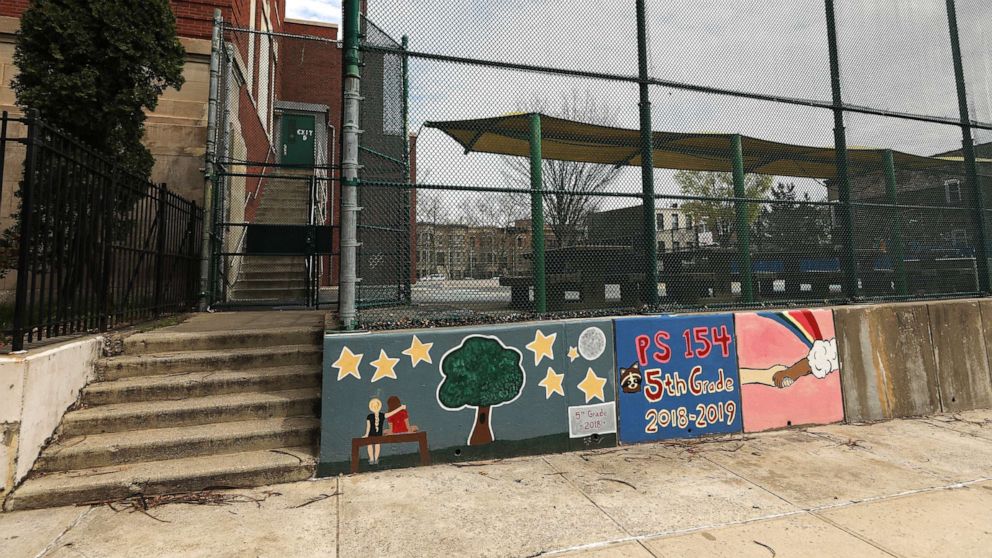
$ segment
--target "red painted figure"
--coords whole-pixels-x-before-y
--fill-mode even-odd
[[[400,399],[396,396],[390,396],[387,401],[388,412],[384,415],[389,424],[387,434],[400,434],[410,432],[417,432],[419,428],[409,423],[409,414],[405,405],[401,404]]]

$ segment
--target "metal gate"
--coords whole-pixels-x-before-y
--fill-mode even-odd
[[[219,73],[216,100],[217,126],[213,145],[214,179],[212,254],[210,300],[214,305],[315,307],[336,302],[338,231],[334,202],[337,182],[336,143],[341,111],[335,100],[340,93],[340,76],[327,71],[327,61],[338,53],[336,40],[232,27],[218,24],[223,43],[219,57]]]

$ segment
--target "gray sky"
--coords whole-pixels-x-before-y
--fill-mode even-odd
[[[338,23],[340,22],[341,14],[341,0],[287,0],[287,17],[298,19]]]
[[[830,94],[823,0],[652,0],[648,2],[650,72],[656,78],[771,94],[829,100]],[[560,0],[369,0],[371,19],[397,40],[405,33],[413,50],[474,58],[624,74],[637,73],[634,1]],[[944,0],[846,0],[837,4],[844,95],[846,102],[908,112],[956,118],[957,110]],[[483,117],[528,110],[534,98],[552,102],[577,92],[594,97],[616,114],[616,126],[637,127],[637,86],[625,84],[416,60],[411,60],[411,125],[415,131],[423,121]],[[652,87],[653,123],[655,130],[733,132],[779,141],[818,146],[832,146],[832,114],[827,111]],[[971,105],[978,119],[992,122],[992,4],[985,0],[957,0]],[[961,147],[959,128],[848,114],[848,142],[853,146],[887,147],[924,155]],[[496,156],[464,155],[453,141],[435,131],[425,130],[418,145],[421,182],[489,185],[501,179],[503,164]],[[290,15],[338,22],[340,15],[340,0],[289,0]],[[617,189],[639,190],[639,173],[633,169],[623,175]],[[657,190],[674,192],[669,173],[659,172]],[[979,132],[978,141],[992,141],[992,134]]]

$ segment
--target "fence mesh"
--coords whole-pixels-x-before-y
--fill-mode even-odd
[[[818,304],[856,300],[968,295],[989,289],[981,275],[992,209],[981,208],[964,155],[947,2],[838,3],[835,14],[841,100],[832,95],[827,3],[820,0],[646,3],[648,80],[639,80],[635,3],[570,2],[500,3],[379,0],[369,3],[361,50],[363,59],[360,260],[361,326],[371,328],[521,320],[534,317],[759,305]],[[540,193],[535,193],[533,160],[523,151],[504,154],[472,144],[492,132],[508,134],[497,117],[524,113],[632,130],[640,127],[638,85],[648,82],[653,132],[739,134],[776,143],[743,149],[744,177],[680,167],[680,156],[723,160],[730,171],[733,151],[722,148],[705,152],[684,142],[656,156],[652,187],[645,192],[638,150],[612,164],[544,158]],[[992,8],[977,0],[957,0],[956,8],[978,176],[988,205],[992,188]],[[841,106],[847,150],[846,180],[836,157],[825,164],[820,148],[835,149],[835,107]],[[437,123],[484,118],[475,138],[457,141]],[[395,114],[411,133],[408,179],[402,177],[403,137],[387,133]],[[759,171],[777,160],[787,160],[795,176]],[[509,141],[532,141],[522,126]],[[555,142],[589,142],[589,137],[555,138]],[[539,312],[538,288],[546,295],[546,312]],[[654,265],[658,284],[649,284]],[[396,37],[409,36],[408,49]]]

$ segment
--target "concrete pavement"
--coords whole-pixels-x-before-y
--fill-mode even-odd
[[[230,500],[221,505],[170,504],[142,512],[104,506],[67,508],[0,514],[0,555],[7,557],[219,556],[332,557],[425,556],[564,556],[641,558],[667,556],[752,556],[762,558],[796,556],[988,556],[992,547],[992,410],[864,425],[835,425],[702,442],[657,444],[455,466],[451,465],[380,472],[222,493]]]

